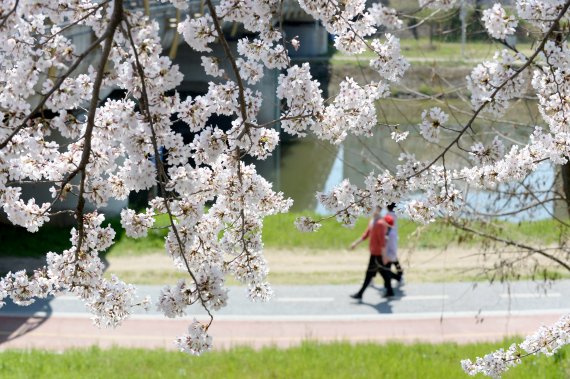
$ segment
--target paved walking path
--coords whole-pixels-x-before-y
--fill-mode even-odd
[[[217,313],[210,331],[214,338],[216,348],[225,348],[242,344],[258,347],[273,345],[284,347],[298,344],[304,340],[332,341],[341,340],[356,342],[371,341],[382,342],[394,340],[406,342],[422,341],[431,342],[454,341],[462,343],[485,340],[499,340],[506,336],[528,334],[543,324],[550,324],[566,313],[570,313],[570,281],[560,281],[546,288],[533,282],[516,282],[509,285],[480,283],[409,284],[396,291],[397,296],[389,300],[382,299],[380,289],[372,287],[367,290],[361,303],[347,296],[358,289],[355,285],[299,286],[276,286],[274,299],[268,304],[250,303],[245,296],[245,288],[230,287],[230,305]],[[194,317],[205,320],[205,313],[197,307],[189,309],[187,318],[172,320],[166,319],[155,311],[139,312],[117,329],[98,329],[93,326],[81,302],[70,296],[63,296],[24,307],[8,304],[0,310],[0,349],[34,347],[61,350],[65,348],[96,345],[103,347],[113,346],[173,348],[173,338],[185,332],[190,320]],[[156,286],[139,286],[140,296],[151,295],[155,300],[161,289]]]

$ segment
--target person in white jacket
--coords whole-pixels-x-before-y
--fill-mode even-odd
[[[388,230],[387,234],[386,249],[386,255],[389,261],[386,267],[391,268],[392,265],[394,265],[396,269],[396,276],[398,280],[400,286],[403,285],[404,281],[403,275],[404,273],[402,268],[398,260],[397,250],[398,248],[398,227],[397,216],[394,210],[396,206],[396,203],[392,203],[387,206],[388,213],[385,215],[385,219],[391,217],[393,224]]]

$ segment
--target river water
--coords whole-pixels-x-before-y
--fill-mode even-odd
[[[293,211],[314,211],[321,214],[326,214],[326,210],[315,199],[315,191],[328,191],[345,179],[359,186],[363,186],[365,177],[372,171],[378,173],[386,169],[393,170],[399,162],[398,157],[403,150],[413,151],[419,159],[428,160],[437,156],[443,146],[453,138],[453,133],[448,133],[442,136],[440,147],[427,143],[419,136],[415,125],[402,126],[400,122],[399,130],[411,130],[410,137],[402,144],[396,144],[390,137],[390,129],[380,126],[372,137],[349,136],[341,145],[337,146],[310,137],[297,139],[284,143],[279,152],[279,164],[275,166],[277,181],[276,187],[294,200]],[[556,210],[552,202],[520,212],[512,213],[516,210],[524,208],[537,200],[531,197],[522,195],[526,188],[522,185],[514,186],[502,186],[498,189],[514,192],[517,196],[507,196],[487,191],[476,190],[467,186],[463,188],[466,201],[466,213],[472,214],[474,209],[481,215],[502,214],[498,218],[511,221],[550,219]],[[477,141],[488,142],[499,132],[507,148],[514,141],[525,142],[531,129],[523,124],[530,124],[538,119],[527,116],[514,118],[524,121],[519,125],[494,123],[484,120],[475,124],[473,138],[467,137],[467,146],[471,142]],[[543,164],[534,173],[525,179],[524,184],[533,188],[535,193],[547,192],[556,185],[554,168],[548,164]],[[446,167],[451,168],[459,167],[468,163],[467,154],[453,148],[446,158]],[[402,111],[410,117],[407,121],[418,119],[419,115],[407,112],[404,104]],[[523,108],[528,110],[529,104],[519,104],[513,111],[515,114]],[[459,119],[448,127],[459,129],[463,120]]]

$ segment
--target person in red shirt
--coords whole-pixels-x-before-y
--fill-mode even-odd
[[[364,281],[360,290],[351,296],[353,299],[362,299],[363,294],[375,275],[379,272],[384,281],[386,292],[383,297],[391,297],[395,295],[391,283],[391,278],[396,278],[394,273],[387,267],[388,261],[385,251],[386,241],[386,234],[389,226],[385,219],[380,216],[381,208],[377,207],[374,211],[371,219],[366,230],[360,238],[351,244],[350,249],[354,249],[358,244],[369,238],[369,244],[370,258]]]

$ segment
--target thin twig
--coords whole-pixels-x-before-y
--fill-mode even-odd
[[[569,271],[570,271],[570,265],[558,258],[544,251],[522,243],[487,234],[485,233],[471,228],[452,220],[450,220],[451,225],[455,226],[455,227],[482,237],[493,240],[497,242],[500,242],[508,246],[512,246],[520,248],[543,256],[557,263]]]

